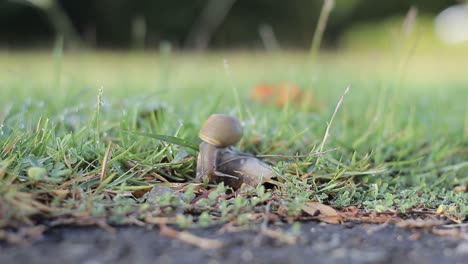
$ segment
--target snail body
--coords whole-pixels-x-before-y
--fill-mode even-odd
[[[242,153],[237,151],[232,148],[227,148],[238,142],[242,136],[242,127],[239,120],[230,116],[219,114],[213,114],[204,122],[198,136],[205,142],[201,143],[199,149],[200,151],[197,160],[197,165],[196,180],[202,180],[206,177],[212,183],[216,183],[223,182],[227,185],[237,189],[244,183],[252,186],[256,186],[273,177],[274,173],[268,165],[250,154]]]
[[[203,177],[207,177],[211,183],[214,181],[214,173],[216,170],[217,165],[218,155],[220,149],[212,145],[205,142],[202,142],[199,146],[199,154],[197,160],[197,164],[196,179],[202,181]]]

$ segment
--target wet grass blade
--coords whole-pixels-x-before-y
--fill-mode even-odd
[[[128,131],[126,132],[131,133],[137,135],[151,138],[159,140],[173,144],[181,146],[190,148],[196,151],[199,151],[199,146],[194,143],[181,138],[176,137],[167,135],[155,134],[139,132],[132,131]]]

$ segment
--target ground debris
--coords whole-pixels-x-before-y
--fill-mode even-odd
[[[447,228],[443,226],[442,227],[442,228],[437,227],[433,227],[432,229],[432,233],[437,235],[444,236],[449,236],[455,239],[467,240],[468,242],[468,229],[462,227],[460,228]]]
[[[355,221],[368,223],[379,224],[395,223],[396,221],[400,219],[395,212],[373,212],[375,211],[369,212],[355,206],[344,207],[340,212],[341,217],[342,216],[345,221]]]
[[[96,226],[105,230],[110,233],[114,233],[116,232],[115,228],[108,224],[107,221],[101,218],[89,217],[85,216],[87,217],[79,217],[63,218],[59,218],[49,223],[48,226],[52,227],[57,226],[69,225],[82,226]]]
[[[442,220],[433,218],[425,219],[418,218],[416,219],[412,219],[402,220],[396,223],[396,226],[400,228],[429,228],[442,225],[446,223],[447,222]]]
[[[292,245],[296,244],[298,240],[298,236],[286,233],[280,230],[276,230],[268,228],[262,228],[261,230],[261,234],[263,235],[279,241],[286,244],[291,245]]]
[[[180,240],[181,241],[198,247],[204,249],[216,249],[220,248],[224,246],[224,242],[220,240],[216,239],[203,238],[190,233],[186,231],[178,231],[164,224],[160,224],[160,233],[165,236]]]
[[[14,244],[18,245],[30,243],[40,238],[46,229],[46,227],[42,225],[35,226],[29,226],[21,227],[15,230],[0,229],[0,241],[4,240],[5,241],[10,244]]]

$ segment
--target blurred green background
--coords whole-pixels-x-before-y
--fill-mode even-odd
[[[56,36],[64,35],[67,45],[106,49],[156,49],[164,41],[179,49],[230,49],[234,48],[249,49],[277,48],[298,49],[308,49],[323,2],[318,0],[298,0],[282,1],[260,0],[195,0],[189,1],[123,0],[0,0],[0,47],[7,49],[51,47]],[[328,22],[322,46],[328,48],[345,47],[373,47],[386,44],[381,36],[388,36],[388,27],[395,20],[400,27],[402,22],[394,18],[405,16],[411,6],[417,6],[419,19],[428,45],[437,45],[432,35],[433,18],[445,8],[463,2],[454,0],[405,0],[383,1],[361,0],[335,0],[335,7]]]

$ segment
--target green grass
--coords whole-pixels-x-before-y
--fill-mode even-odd
[[[416,54],[402,70],[399,62],[406,58],[396,58],[385,54],[359,53],[322,54],[311,78],[307,70],[306,53],[294,52],[273,54],[248,52],[197,54],[177,54],[165,49],[162,53],[94,53],[53,55],[49,53],[0,53],[0,227],[33,224],[44,219],[66,219],[104,221],[116,224],[143,221],[151,222],[153,217],[170,217],[181,227],[202,226],[233,221],[239,225],[261,221],[253,215],[268,211],[276,213],[284,220],[299,219],[302,204],[309,200],[317,200],[337,208],[358,205],[366,210],[380,212],[392,210],[407,214],[416,208],[436,209],[441,205],[452,218],[462,220],[468,215],[467,193],[453,188],[468,185],[468,81],[465,70],[468,62],[455,55]],[[245,136],[237,148],[256,154],[278,154],[286,157],[265,159],[277,173],[280,186],[273,188],[244,189],[235,196],[228,195],[224,186],[207,186],[210,194],[194,203],[190,203],[198,193],[199,184],[185,186],[183,199],[166,196],[159,197],[155,203],[146,203],[144,197],[132,198],[131,192],[158,185],[176,187],[176,183],[191,182],[195,175],[197,134],[201,124],[212,113],[225,113],[239,116],[245,124]],[[249,88],[257,82],[293,82],[312,94],[321,106],[319,111],[304,111],[291,104],[283,109],[251,102],[248,98]],[[348,84],[353,84],[335,117],[326,142],[322,145],[325,131],[338,101]],[[325,154],[312,155],[322,148]],[[141,136],[143,132],[154,136]]]

